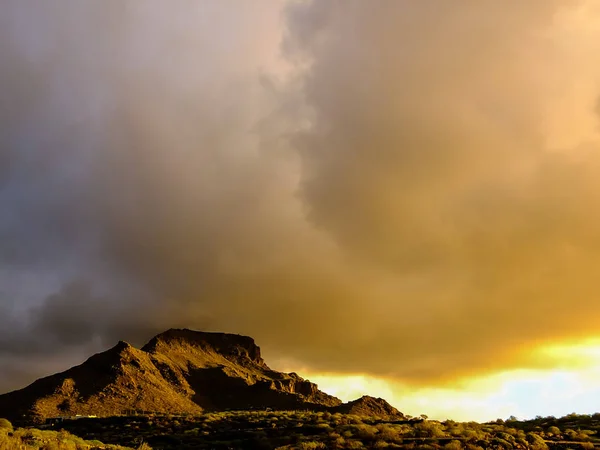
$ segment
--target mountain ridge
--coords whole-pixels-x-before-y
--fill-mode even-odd
[[[319,390],[317,385],[293,373],[285,373],[272,370],[262,358],[260,348],[251,337],[225,333],[213,333],[183,329],[171,329],[157,335],[139,349],[122,340],[110,349],[91,356],[81,364],[59,373],[38,379],[25,388],[0,395],[0,416],[19,421],[42,422],[51,417],[84,415],[105,416],[125,414],[132,411],[149,413],[184,414],[196,415],[203,412],[236,409],[303,409],[341,411],[348,405],[348,412],[363,414],[369,411],[401,416],[399,412],[381,399],[344,404],[337,398]]]

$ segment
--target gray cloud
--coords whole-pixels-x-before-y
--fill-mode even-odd
[[[282,8],[278,1],[251,8],[225,1],[124,4],[118,1],[76,6],[59,1],[40,7],[21,0],[5,2],[0,15],[0,86],[0,203],[0,262],[8,274],[21,274],[7,282],[0,304],[7,311],[0,320],[0,372],[7,388],[17,387],[24,373],[43,374],[52,355],[62,361],[126,338],[138,344],[166,327],[181,326],[253,335],[273,360],[287,358],[317,370],[376,373],[419,383],[438,383],[474,372],[513,366],[544,365],[528,352],[536,344],[592,332],[596,315],[595,288],[599,220],[592,206],[597,201],[599,165],[592,134],[569,124],[590,122],[598,93],[593,83],[600,70],[588,57],[590,37],[571,24],[576,3],[537,1],[512,6],[466,1],[461,9],[442,2],[297,2]],[[556,143],[573,134],[581,144],[566,151]],[[27,363],[33,355],[46,355],[38,366]]]

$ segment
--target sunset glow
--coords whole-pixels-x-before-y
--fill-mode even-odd
[[[302,371],[324,391],[347,401],[366,395],[383,397],[407,414],[415,416],[426,414],[431,418],[442,420],[449,419],[471,421],[488,421],[515,416],[521,419],[529,419],[539,415],[560,417],[571,413],[590,414],[597,412],[600,401],[600,341],[593,339],[578,344],[568,345],[557,345],[543,348],[539,353],[551,357],[556,369],[532,370],[517,370],[494,373],[462,380],[454,386],[443,388],[425,388],[407,385],[390,378],[382,378],[366,375],[320,374]]]

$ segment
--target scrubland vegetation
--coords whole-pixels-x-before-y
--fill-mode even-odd
[[[27,450],[31,449],[46,450],[94,450],[98,449],[115,450],[130,450],[129,448],[118,445],[106,445],[99,441],[88,441],[83,439],[64,430],[57,431],[53,430],[41,430],[33,428],[22,428],[14,429],[11,423],[5,419],[0,419],[0,450]],[[144,444],[138,448],[141,450],[151,450],[147,445]]]
[[[67,431],[42,431],[31,429],[21,429],[11,434],[10,439],[23,441],[30,448],[65,449],[124,448],[103,446],[100,442],[137,448],[143,441],[145,448],[166,449],[376,449],[385,448],[467,450],[496,449],[588,449],[599,447],[600,415],[572,415],[562,418],[537,418],[531,421],[503,420],[487,423],[422,420],[392,422],[348,414],[304,411],[233,411],[191,416],[148,416],[116,417],[67,421],[57,426]],[[36,444],[45,439],[51,442],[44,447]],[[6,432],[0,436],[7,438]]]

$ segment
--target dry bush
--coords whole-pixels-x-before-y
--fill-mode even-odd
[[[309,442],[303,442],[299,444],[297,448],[303,450],[310,450],[323,449],[327,447],[321,442],[315,441],[311,441]]]
[[[1,418],[0,419],[0,429],[6,429],[12,431],[13,427],[11,423],[7,419]]]
[[[444,448],[446,450],[461,450],[464,448],[462,442],[461,442],[457,440],[453,440],[445,445]]]
[[[79,437],[71,434],[65,431],[60,432],[44,430],[20,428],[11,433],[8,428],[0,429],[0,450],[26,450],[30,449],[43,450],[89,450],[99,447],[108,450],[131,450],[120,446],[99,444],[95,442],[86,441]],[[150,450],[148,446],[143,450]]]

